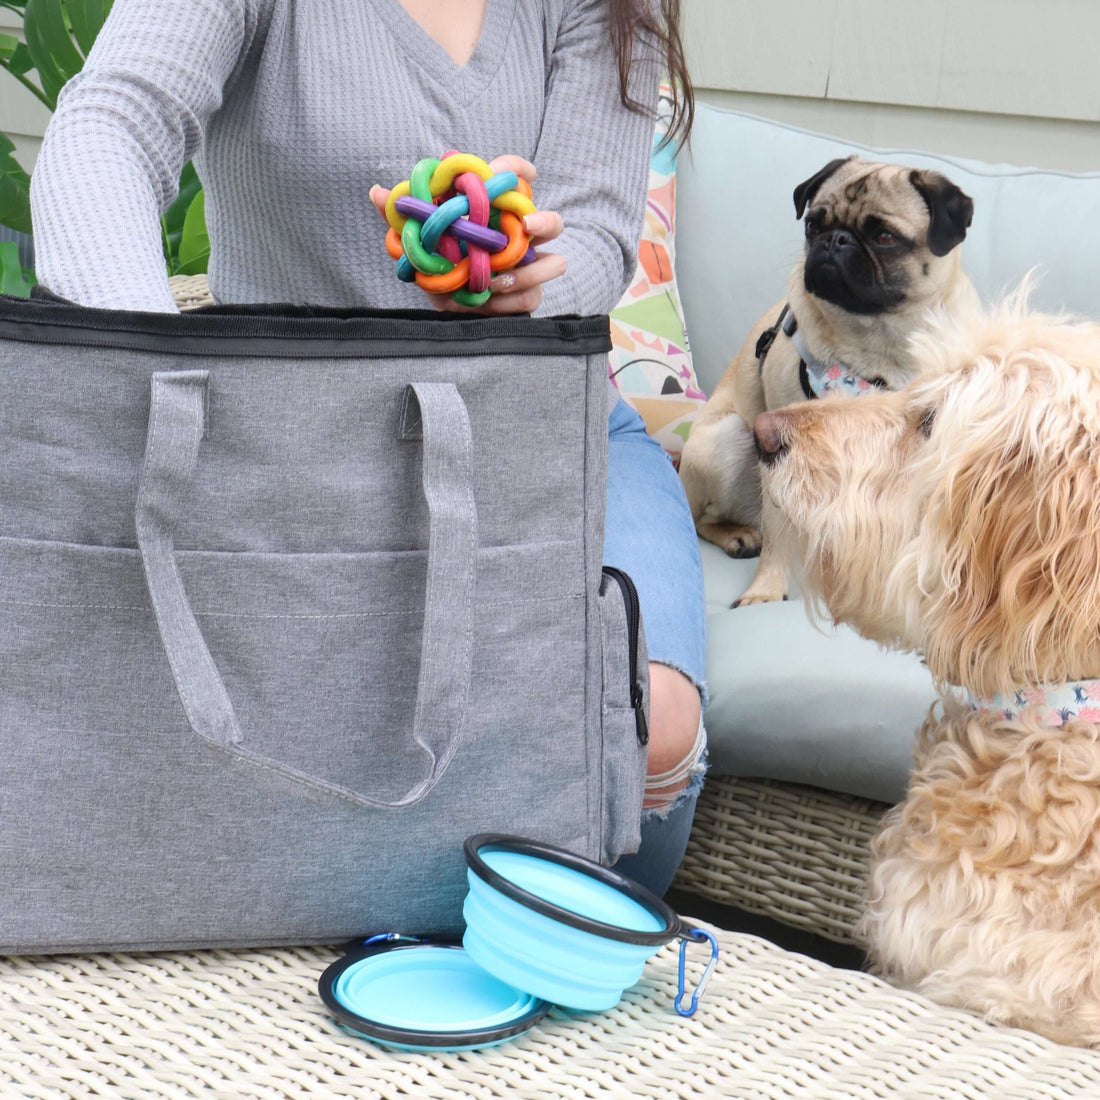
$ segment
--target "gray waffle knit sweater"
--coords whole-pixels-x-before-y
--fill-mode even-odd
[[[53,292],[87,305],[173,311],[161,250],[160,214],[174,196],[181,166],[193,155],[206,190],[206,212],[212,247],[209,280],[214,295],[225,302],[283,301],[388,308],[424,307],[422,292],[397,280],[383,246],[385,225],[368,198],[369,187],[406,179],[416,160],[454,147],[490,158],[516,153],[536,163],[535,203],[562,213],[567,230],[550,248],[567,256],[568,274],[547,284],[540,313],[601,312],[615,304],[632,273],[642,221],[651,121],[620,106],[615,61],[603,15],[606,0],[489,0],[477,49],[465,67],[459,67],[395,0],[117,0],[82,72],[63,90],[33,175],[32,202],[38,276]],[[635,63],[633,90],[645,103],[655,102],[659,70],[655,56]]]

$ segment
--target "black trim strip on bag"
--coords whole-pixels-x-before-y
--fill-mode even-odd
[[[40,291],[29,300],[0,295],[0,340],[73,346],[88,346],[189,355],[283,358],[415,358],[441,355],[443,344],[464,355],[487,354],[534,355],[607,353],[611,348],[608,316],[533,318],[527,315],[487,317],[420,310],[384,311],[286,305],[215,306],[181,313],[121,311],[82,307]]]
[[[666,902],[632,879],[561,848],[520,837],[496,833],[485,833],[468,837],[463,845],[468,869],[497,891],[526,907],[574,928],[617,941],[638,945],[661,946],[677,938],[685,927],[681,919]],[[512,852],[550,861],[579,872],[614,888],[644,908],[664,923],[660,930],[649,932],[609,924],[562,907],[522,888],[489,866],[480,855],[482,849]]]
[[[637,737],[640,744],[645,745],[649,743],[649,733],[644,703],[644,693],[639,675],[638,662],[638,644],[641,625],[640,612],[640,602],[635,584],[629,575],[616,567],[603,566],[603,573],[617,582],[623,596],[628,625],[630,698],[631,705],[635,712]]]

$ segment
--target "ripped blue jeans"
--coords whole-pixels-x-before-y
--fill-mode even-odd
[[[701,564],[696,532],[683,487],[667,453],[646,431],[641,417],[619,398],[613,405],[609,418],[608,482],[603,563],[623,569],[633,580],[638,592],[650,661],[666,664],[685,674],[698,688],[703,706],[706,701],[705,675],[706,621]],[[703,780],[703,768],[697,770],[669,810],[643,812],[641,845],[637,853],[621,857],[614,867],[660,896],[666,891],[683,857]]]

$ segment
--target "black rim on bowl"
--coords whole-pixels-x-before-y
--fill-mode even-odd
[[[549,1003],[537,999],[526,1013],[504,1024],[486,1028],[457,1031],[437,1031],[410,1029],[384,1024],[353,1012],[336,997],[335,988],[344,972],[364,959],[385,952],[406,950],[427,945],[439,949],[462,950],[460,943],[444,940],[426,940],[415,943],[377,942],[351,952],[329,966],[319,978],[318,991],[324,1004],[339,1021],[352,1031],[364,1037],[386,1043],[426,1047],[456,1047],[486,1045],[513,1037],[527,1030],[544,1017],[551,1007]]]
[[[485,833],[468,837],[464,844],[465,857],[470,870],[490,886],[526,907],[570,926],[599,936],[637,945],[661,946],[680,936],[683,926],[681,920],[668,904],[638,883],[615,871],[561,848],[520,837],[494,833]],[[585,916],[551,902],[518,886],[489,866],[480,856],[481,849],[512,852],[547,860],[579,872],[614,888],[645,908],[664,923],[662,930],[650,932],[623,928]]]

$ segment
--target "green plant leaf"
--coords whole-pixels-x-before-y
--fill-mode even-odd
[[[21,77],[33,69],[33,62],[25,43],[19,42],[7,62],[0,62],[6,70],[14,76]]]
[[[101,0],[26,0],[23,29],[30,58],[40,78],[42,89],[51,106],[55,109],[57,96],[64,84],[83,68],[84,57],[77,45],[77,40],[89,49],[106,16],[110,5]]]
[[[42,89],[52,110],[55,109],[57,96],[64,84],[66,79],[53,58],[50,50],[49,13],[44,6],[44,0],[28,0],[24,17],[24,35],[32,63],[37,72]]]
[[[171,250],[166,259],[178,258],[179,241],[182,234],[184,218],[195,197],[201,189],[201,184],[192,162],[188,161],[182,170],[179,182],[177,196],[161,216],[165,235],[171,243]]]
[[[66,0],[66,7],[74,36],[79,47],[86,57],[112,6],[112,0]]]
[[[0,241],[0,293],[25,298],[29,298],[31,285],[27,279],[20,262],[18,244],[12,241]]]
[[[200,190],[189,207],[185,216],[179,250],[179,274],[190,275],[206,273],[210,251],[210,245],[206,227],[204,210],[205,200],[204,192]]]
[[[73,39],[69,21],[62,0],[28,0],[25,16],[25,23],[33,14],[36,20],[41,20],[44,36],[52,57],[63,75],[70,77],[79,71],[83,67],[84,59]]]
[[[20,44],[19,39],[14,36],[6,34],[0,34],[0,63],[7,67],[12,57]]]
[[[31,233],[31,222],[29,197],[30,177],[14,157],[14,143],[4,134],[0,132],[0,223],[23,233]]]
[[[182,169],[176,198],[162,216],[163,246],[167,268],[170,275],[179,274],[179,251],[185,217],[196,196],[201,191],[201,184],[192,162],[188,162]]]

